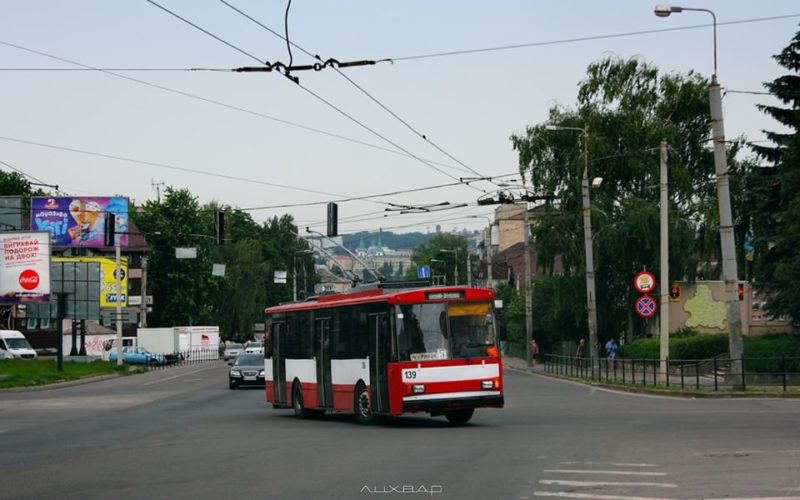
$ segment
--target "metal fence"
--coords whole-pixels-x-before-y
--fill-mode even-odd
[[[700,360],[665,360],[662,367],[662,361],[658,359],[641,359],[619,358],[615,360],[601,359],[592,364],[590,359],[548,354],[543,354],[541,358],[546,372],[558,375],[616,384],[715,391],[726,390],[744,391],[758,388],[784,391],[800,389],[800,358],[796,357],[730,359],[726,356]]]
[[[147,365],[150,370],[171,368],[171,367],[191,365],[221,360],[222,358],[216,349],[212,350],[194,349],[192,350],[163,354],[163,361],[159,360],[151,362]]]

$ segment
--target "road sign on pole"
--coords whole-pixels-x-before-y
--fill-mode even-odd
[[[645,271],[636,274],[634,278],[634,287],[637,292],[641,293],[646,294],[655,290],[656,282],[656,278],[652,273]]]
[[[635,302],[635,310],[636,314],[643,318],[648,318],[652,316],[656,313],[657,307],[656,300],[652,297],[648,295],[641,295]]]
[[[421,279],[428,279],[431,277],[431,273],[430,266],[426,265],[420,265],[422,266],[417,266],[417,270],[418,278]]]

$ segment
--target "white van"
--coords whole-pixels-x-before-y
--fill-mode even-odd
[[[13,330],[0,330],[0,359],[11,359],[15,358],[22,359],[33,359],[37,358],[37,353],[30,345],[25,337],[21,332]]]

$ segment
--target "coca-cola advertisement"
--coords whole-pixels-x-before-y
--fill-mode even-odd
[[[50,301],[50,232],[5,232],[0,234],[0,247],[2,254],[0,261],[0,304],[39,303],[45,303]]]

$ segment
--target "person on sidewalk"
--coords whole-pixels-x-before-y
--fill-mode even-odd
[[[537,357],[539,353],[539,347],[535,340],[536,339],[532,339],[530,343],[530,348],[532,359],[532,366],[535,366],[535,364]]]
[[[606,354],[607,352],[608,361],[612,368],[614,368],[616,355],[619,347],[613,335],[610,340],[605,344]]]
[[[582,363],[584,355],[585,347],[585,339],[581,338],[578,345],[576,353],[575,358],[576,363],[578,364]]]
[[[507,335],[505,323],[504,321],[500,321],[498,327],[498,337],[501,353],[504,357],[507,353]]]

